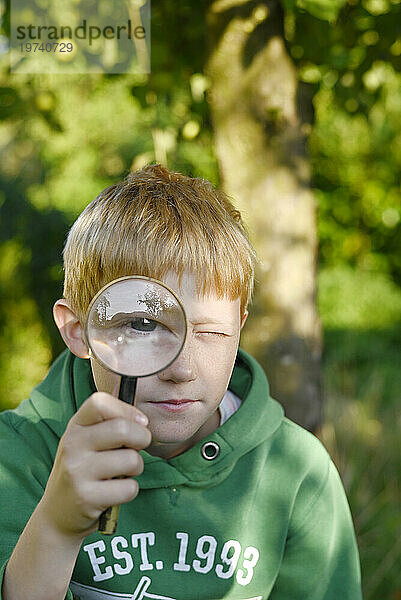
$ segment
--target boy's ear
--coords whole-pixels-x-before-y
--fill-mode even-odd
[[[248,312],[246,309],[242,317],[240,327],[240,329],[241,331],[245,323],[249,313]]]
[[[54,305],[53,310],[54,319],[64,341],[73,354],[81,358],[89,358],[88,349],[84,341],[83,330],[82,326],[78,318],[65,299],[58,299]]]

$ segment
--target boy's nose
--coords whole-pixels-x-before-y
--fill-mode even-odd
[[[166,381],[170,380],[176,383],[192,381],[197,377],[196,368],[190,352],[184,348],[174,362],[169,366],[158,374],[159,378]]]

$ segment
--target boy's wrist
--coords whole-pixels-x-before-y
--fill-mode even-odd
[[[57,522],[52,516],[52,512],[48,504],[47,500],[43,497],[36,507],[35,511],[37,522],[37,527],[41,529],[43,534],[45,530],[49,540],[49,541],[58,545],[67,543],[73,547],[77,546],[79,549],[83,541],[87,535],[96,529],[96,525],[89,531],[82,532],[60,527]]]

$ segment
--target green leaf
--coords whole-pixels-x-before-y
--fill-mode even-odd
[[[293,10],[296,8],[302,9],[314,16],[320,19],[329,21],[330,22],[335,21],[338,16],[340,9],[345,5],[347,0],[282,0],[282,4],[286,10]]]

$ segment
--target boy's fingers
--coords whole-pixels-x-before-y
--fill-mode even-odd
[[[93,493],[100,510],[104,510],[110,506],[118,505],[133,500],[139,492],[139,486],[136,480],[130,478],[122,479],[116,478],[118,479],[109,479],[97,482],[93,489]]]
[[[120,449],[118,450],[112,450],[101,452],[101,460],[93,461],[91,469],[91,475],[95,481],[110,479],[118,477],[132,477],[140,475],[143,471],[144,465],[141,455],[136,451],[128,449]]]
[[[85,433],[85,445],[95,451],[102,451],[120,448],[122,447],[131,448],[138,450],[145,448],[151,443],[151,435],[148,429],[134,421],[120,418],[114,419],[95,424],[87,429]]]
[[[104,392],[96,392],[89,397],[82,405],[73,418],[76,424],[84,426],[91,425],[112,419],[120,418],[132,421],[136,421],[142,425],[146,426],[148,422],[147,416],[135,407],[128,404],[111,395]]]

